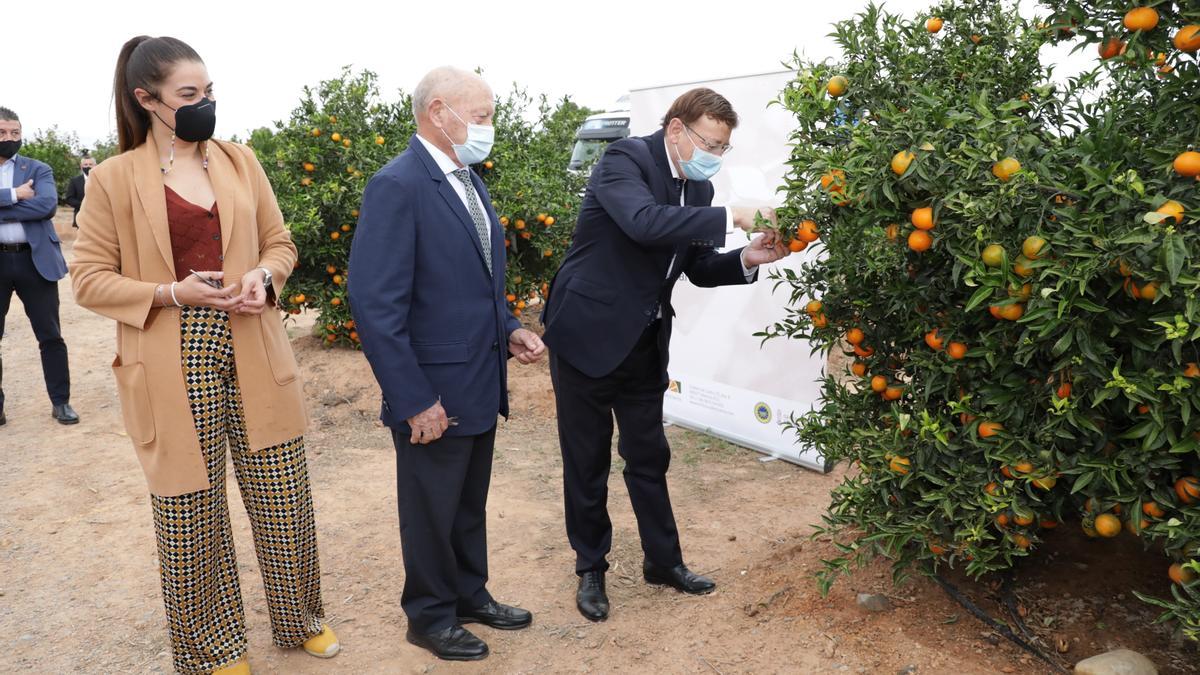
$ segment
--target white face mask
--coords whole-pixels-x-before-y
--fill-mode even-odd
[[[479,163],[485,160],[490,153],[494,142],[495,130],[493,126],[482,125],[465,122],[450,106],[445,106],[467,129],[467,138],[465,144],[455,144],[443,128],[442,133],[451,143],[459,162],[465,166]]]

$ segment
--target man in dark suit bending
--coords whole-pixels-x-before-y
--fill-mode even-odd
[[[773,209],[711,207],[714,190],[710,180],[720,166],[739,118],[726,98],[702,87],[680,95],[663,118],[662,129],[649,136],[623,139],[611,145],[593,170],[571,245],[553,283],[543,318],[557,405],[559,436],[564,465],[564,497],[568,538],[577,556],[577,607],[588,620],[606,620],[609,610],[604,577],[613,531],[606,507],[614,413],[620,432],[618,451],[626,463],[624,473],[645,555],[643,571],[646,581],[697,595],[712,592],[715,582],[690,571],[683,561],[666,482],[671,453],[662,426],[672,316],[671,292],[681,273],[700,287],[747,284],[757,279],[757,266],[783,258],[786,248],[772,232],[763,233],[744,248],[720,254],[728,229],[756,230],[756,212],[774,222]]]

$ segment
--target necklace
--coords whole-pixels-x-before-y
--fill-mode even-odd
[[[173,170],[173,166],[175,150],[175,134],[173,134],[171,139],[168,166],[160,169],[164,176]],[[208,141],[204,141],[204,156],[202,162],[203,169],[207,171],[209,162],[209,145]]]

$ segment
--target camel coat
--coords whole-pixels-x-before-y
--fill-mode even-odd
[[[152,494],[172,497],[210,487],[186,390],[181,361],[180,311],[175,307],[153,308],[155,287],[177,279],[171,250],[164,183],[156,143],[151,135],[144,144],[102,163],[92,171],[87,197],[78,216],[79,232],[70,269],[77,304],[117,322],[116,360],[112,363],[127,433],[132,440]],[[252,150],[240,144],[210,141],[208,170],[219,209],[226,284],[237,283],[246,272],[261,266],[271,270],[275,292],[280,294],[298,256],[267,178]],[[260,450],[304,435],[307,422],[298,367],[279,313],[268,306],[261,316],[230,315],[236,367],[251,450]]]

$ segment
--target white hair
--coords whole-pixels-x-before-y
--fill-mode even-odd
[[[418,120],[427,111],[430,104],[436,98],[459,100],[462,94],[474,87],[483,87],[490,92],[490,88],[480,76],[473,72],[450,66],[442,66],[432,70],[423,77],[414,90],[412,96],[413,117]]]

